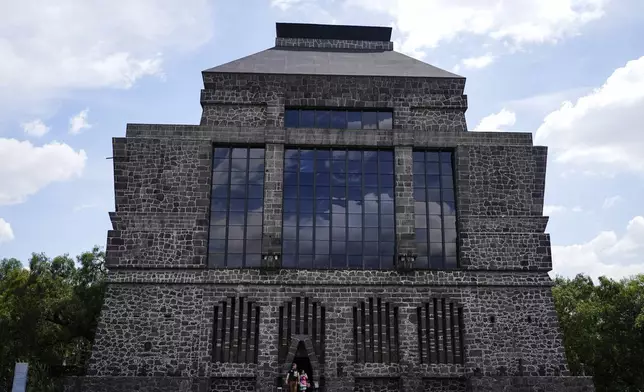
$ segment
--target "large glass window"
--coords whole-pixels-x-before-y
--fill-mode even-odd
[[[263,214],[264,148],[240,148],[218,147],[214,149],[213,165],[209,246],[209,266],[219,268],[259,267],[261,258],[261,247]]]
[[[391,110],[353,110],[305,109],[286,109],[285,114],[284,123],[286,128],[320,128],[343,129],[392,129],[393,123],[392,119],[393,115]]]
[[[285,153],[283,217],[283,268],[353,268],[382,269],[393,268],[395,245],[394,192],[394,151],[365,151],[338,149],[287,149]]]
[[[413,156],[413,169],[416,239],[419,248],[417,264],[419,268],[446,269],[457,268],[456,207],[455,201],[453,171],[453,152],[427,151],[414,151]]]

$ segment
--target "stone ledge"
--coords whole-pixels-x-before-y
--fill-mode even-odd
[[[289,144],[297,143],[332,144],[334,140],[351,145],[362,146],[394,146],[404,133],[405,145],[411,145],[419,147],[455,147],[460,145],[515,146],[532,147],[532,134],[523,132],[443,132],[423,130],[399,129],[366,131],[362,130],[346,131],[348,130],[304,128],[291,129],[264,127],[260,128],[238,127],[222,127],[191,125],[148,124],[128,124],[126,130],[127,139],[165,139],[200,140],[221,143],[268,143],[272,140],[280,139]]]
[[[415,271],[404,275],[392,270],[385,271],[371,270],[295,270],[283,269],[270,274],[264,273],[258,269],[214,269],[186,270],[166,268],[164,269],[137,270],[131,269],[111,269],[108,279],[110,283],[193,284],[236,284],[271,285],[291,284],[296,285],[342,285],[365,286],[460,286],[464,287],[479,286],[528,287],[550,287],[554,284],[548,274],[543,272],[473,271],[458,270],[454,271]]]
[[[535,390],[553,392],[590,392],[594,391],[594,386],[590,377],[509,377],[478,377],[474,376],[467,380],[472,392],[493,392],[502,391],[531,392]]]

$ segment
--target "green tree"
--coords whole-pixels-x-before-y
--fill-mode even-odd
[[[553,293],[564,337],[564,344],[571,372],[575,375],[592,375],[598,392],[639,392],[644,390],[644,316],[644,274],[619,281],[601,277],[597,285],[587,276],[579,275],[573,279],[557,278]]]
[[[56,373],[66,365],[84,366],[91,348],[104,295],[106,274],[104,263],[104,253],[96,247],[77,257],[76,262],[65,254],[51,259],[44,254],[33,254],[26,269],[17,259],[0,259],[0,391],[10,385],[15,362],[21,361],[28,362],[30,366],[28,389],[35,391],[53,391],[56,386]]]

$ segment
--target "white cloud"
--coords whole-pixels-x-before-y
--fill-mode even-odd
[[[38,147],[27,141],[19,141],[15,139],[0,138],[0,190],[0,205],[9,205],[24,202],[28,196],[33,195],[41,189],[54,182],[69,180],[81,175],[85,166],[87,157],[84,150],[75,151],[68,145],[55,142]]]
[[[516,121],[516,117],[515,113],[504,108],[500,112],[486,116],[479,123],[472,131],[491,131],[498,132],[503,131],[502,127],[510,126],[514,125]]]
[[[543,210],[543,214],[546,216],[552,216],[552,215],[566,211],[566,207],[558,205],[544,205]]]
[[[600,276],[606,276],[617,279],[639,273],[644,273],[644,217],[638,215],[629,222],[625,233],[620,239],[614,231],[603,231],[593,239],[585,243],[565,246],[553,246],[553,273],[565,276],[572,277],[579,273],[584,273],[596,279]]]
[[[14,238],[14,234],[10,224],[2,218],[0,218],[0,243],[12,241]]]
[[[292,6],[300,4],[302,0],[271,0],[271,6],[279,8],[283,11],[285,11],[292,7]]]
[[[559,205],[544,205],[543,210],[543,214],[547,216],[550,216],[559,214],[564,213],[569,211],[574,213],[578,213],[583,212],[583,209],[579,206],[575,206],[571,208]]]
[[[469,68],[477,69],[484,68],[488,66],[494,62],[495,58],[496,57],[489,53],[484,55],[476,57],[472,57],[464,59],[461,62],[464,67]]]
[[[592,171],[611,172],[630,171],[644,173],[644,134],[641,130],[641,125],[644,121],[644,55],[638,59],[630,61],[623,67],[616,69],[601,87],[578,99],[575,103],[566,102],[557,110],[547,115],[536,133],[535,141],[550,146],[556,161]]]
[[[40,137],[44,135],[49,132],[50,128],[46,125],[40,119],[36,119],[26,123],[21,124],[24,132],[31,136]]]
[[[451,41],[463,35],[470,35],[482,37],[494,42],[506,43],[515,46],[531,44],[551,43],[579,33],[581,28],[587,24],[602,17],[609,0],[525,0],[521,1],[463,0],[454,1],[450,0],[349,0],[349,4],[371,11],[383,13],[394,19],[396,27],[403,37],[400,49],[406,53],[421,53],[424,49],[433,48],[442,43]]]
[[[609,197],[604,200],[602,207],[604,209],[610,209],[623,200],[621,196],[617,195],[615,196]]]
[[[162,74],[162,55],[168,51],[192,49],[206,42],[212,34],[211,3],[207,0],[189,0],[178,2],[171,0],[139,0],[135,2],[124,0],[103,1],[99,0],[61,0],[44,4],[36,0],[25,0],[16,2],[0,2],[0,105],[19,108],[52,98],[60,98],[75,90],[103,88],[128,88],[142,77]]]
[[[70,118],[69,125],[70,123],[69,133],[74,135],[80,133],[84,129],[88,129],[93,126],[87,122],[87,120],[89,109],[84,109],[76,115]]]

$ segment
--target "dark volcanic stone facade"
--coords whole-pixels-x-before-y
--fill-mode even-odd
[[[569,377],[551,292],[551,260],[549,235],[545,233],[547,218],[542,215],[547,149],[533,145],[530,133],[468,133],[464,114],[467,108],[463,78],[378,77],[356,76],[205,73],[201,100],[203,114],[200,125],[128,124],[126,137],[113,139],[116,210],[110,216],[114,227],[108,234],[109,285],[86,378],[68,380],[68,391],[275,391],[295,355],[302,351],[313,367],[310,376],[325,391],[593,391],[589,379]],[[213,145],[263,147],[265,151],[262,252],[281,253],[284,150],[295,147],[387,148],[395,152],[396,245],[399,253],[416,252],[412,166],[413,150],[448,149],[454,152],[459,269],[447,270],[366,270],[208,269],[208,245]],[[284,109],[291,106],[392,109],[393,130],[284,129]],[[391,50],[391,42],[278,38],[277,45],[307,49]],[[354,314],[365,304],[382,300],[387,330],[367,329],[363,335],[355,331]],[[395,343],[383,356],[356,357],[356,336],[386,336],[385,345]],[[287,309],[297,309],[303,327],[295,327],[286,316]],[[420,347],[419,340],[432,350],[442,346],[447,351],[434,357]],[[424,325],[431,325],[437,340],[425,337]],[[432,304],[446,304],[451,311],[430,311]],[[228,355],[237,349],[245,355]]]

